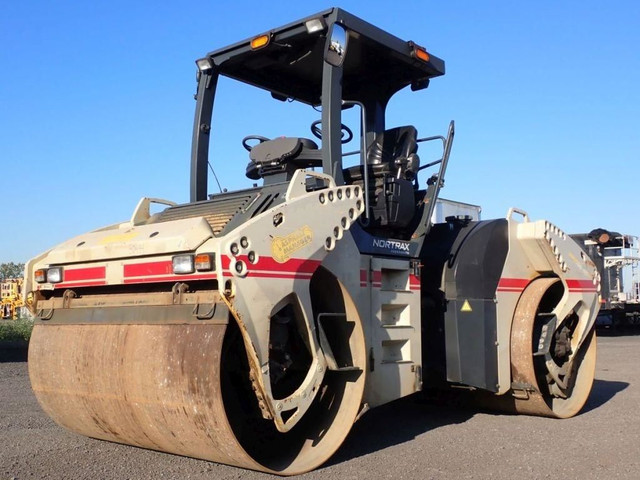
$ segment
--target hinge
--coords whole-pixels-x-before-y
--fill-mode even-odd
[[[67,309],[71,307],[70,306],[71,300],[77,296],[75,292],[72,290],[69,289],[65,290],[62,297],[63,301],[62,309],[63,308]]]
[[[420,279],[421,273],[421,269],[423,265],[417,260],[411,260],[410,263],[410,268],[414,276],[415,276]]]
[[[188,285],[184,283],[178,282],[172,287],[173,303],[174,305],[178,305],[182,303],[182,298],[184,293],[186,293],[188,289]]]

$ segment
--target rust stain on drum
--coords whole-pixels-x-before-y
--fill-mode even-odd
[[[517,306],[513,321],[511,339],[512,382],[524,385],[531,385],[533,390],[529,391],[526,399],[513,398],[516,412],[523,414],[554,417],[553,412],[547,404],[540,390],[537,382],[533,358],[533,331],[535,319],[540,302],[545,292],[555,283],[560,281],[556,278],[540,278],[530,284],[523,294]]]
[[[91,437],[259,470],[265,469],[249,457],[236,440],[226,416],[221,393],[221,361],[222,343],[227,326],[218,324],[160,325],[38,325],[34,327],[29,350],[29,371],[32,387],[41,406],[56,422],[72,431]]]

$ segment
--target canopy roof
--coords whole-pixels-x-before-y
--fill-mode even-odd
[[[334,8],[267,32],[269,39],[268,45],[258,49],[251,49],[251,38],[207,54],[212,61],[219,74],[268,90],[277,98],[289,98],[313,105],[321,104],[322,80],[326,38],[334,23],[342,25],[348,32],[347,49],[343,65],[342,98],[346,100],[361,101],[373,97],[384,104],[397,91],[409,85],[424,86],[426,80],[444,74],[444,61],[429,54],[427,62],[416,57],[414,43],[402,40],[340,9]],[[322,28],[312,32],[307,23],[317,19],[321,20]]]

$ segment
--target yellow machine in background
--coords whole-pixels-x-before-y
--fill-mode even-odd
[[[1,291],[0,316],[4,319],[17,319],[19,315],[20,310],[24,305],[22,294],[23,278],[15,278],[13,279],[7,279],[1,283]]]

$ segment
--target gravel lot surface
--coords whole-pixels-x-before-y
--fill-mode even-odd
[[[404,479],[526,479],[530,478],[595,479],[639,479],[640,473],[640,336],[600,337],[595,385],[588,403],[582,414],[572,419],[562,420],[496,414],[423,404],[410,397],[373,410],[357,423],[343,446],[325,466],[299,478],[312,479],[330,478],[341,479],[383,478]],[[69,432],[54,424],[40,409],[30,389],[26,362],[2,362],[0,368],[0,479],[185,479],[278,478],[217,464],[90,439]]]

